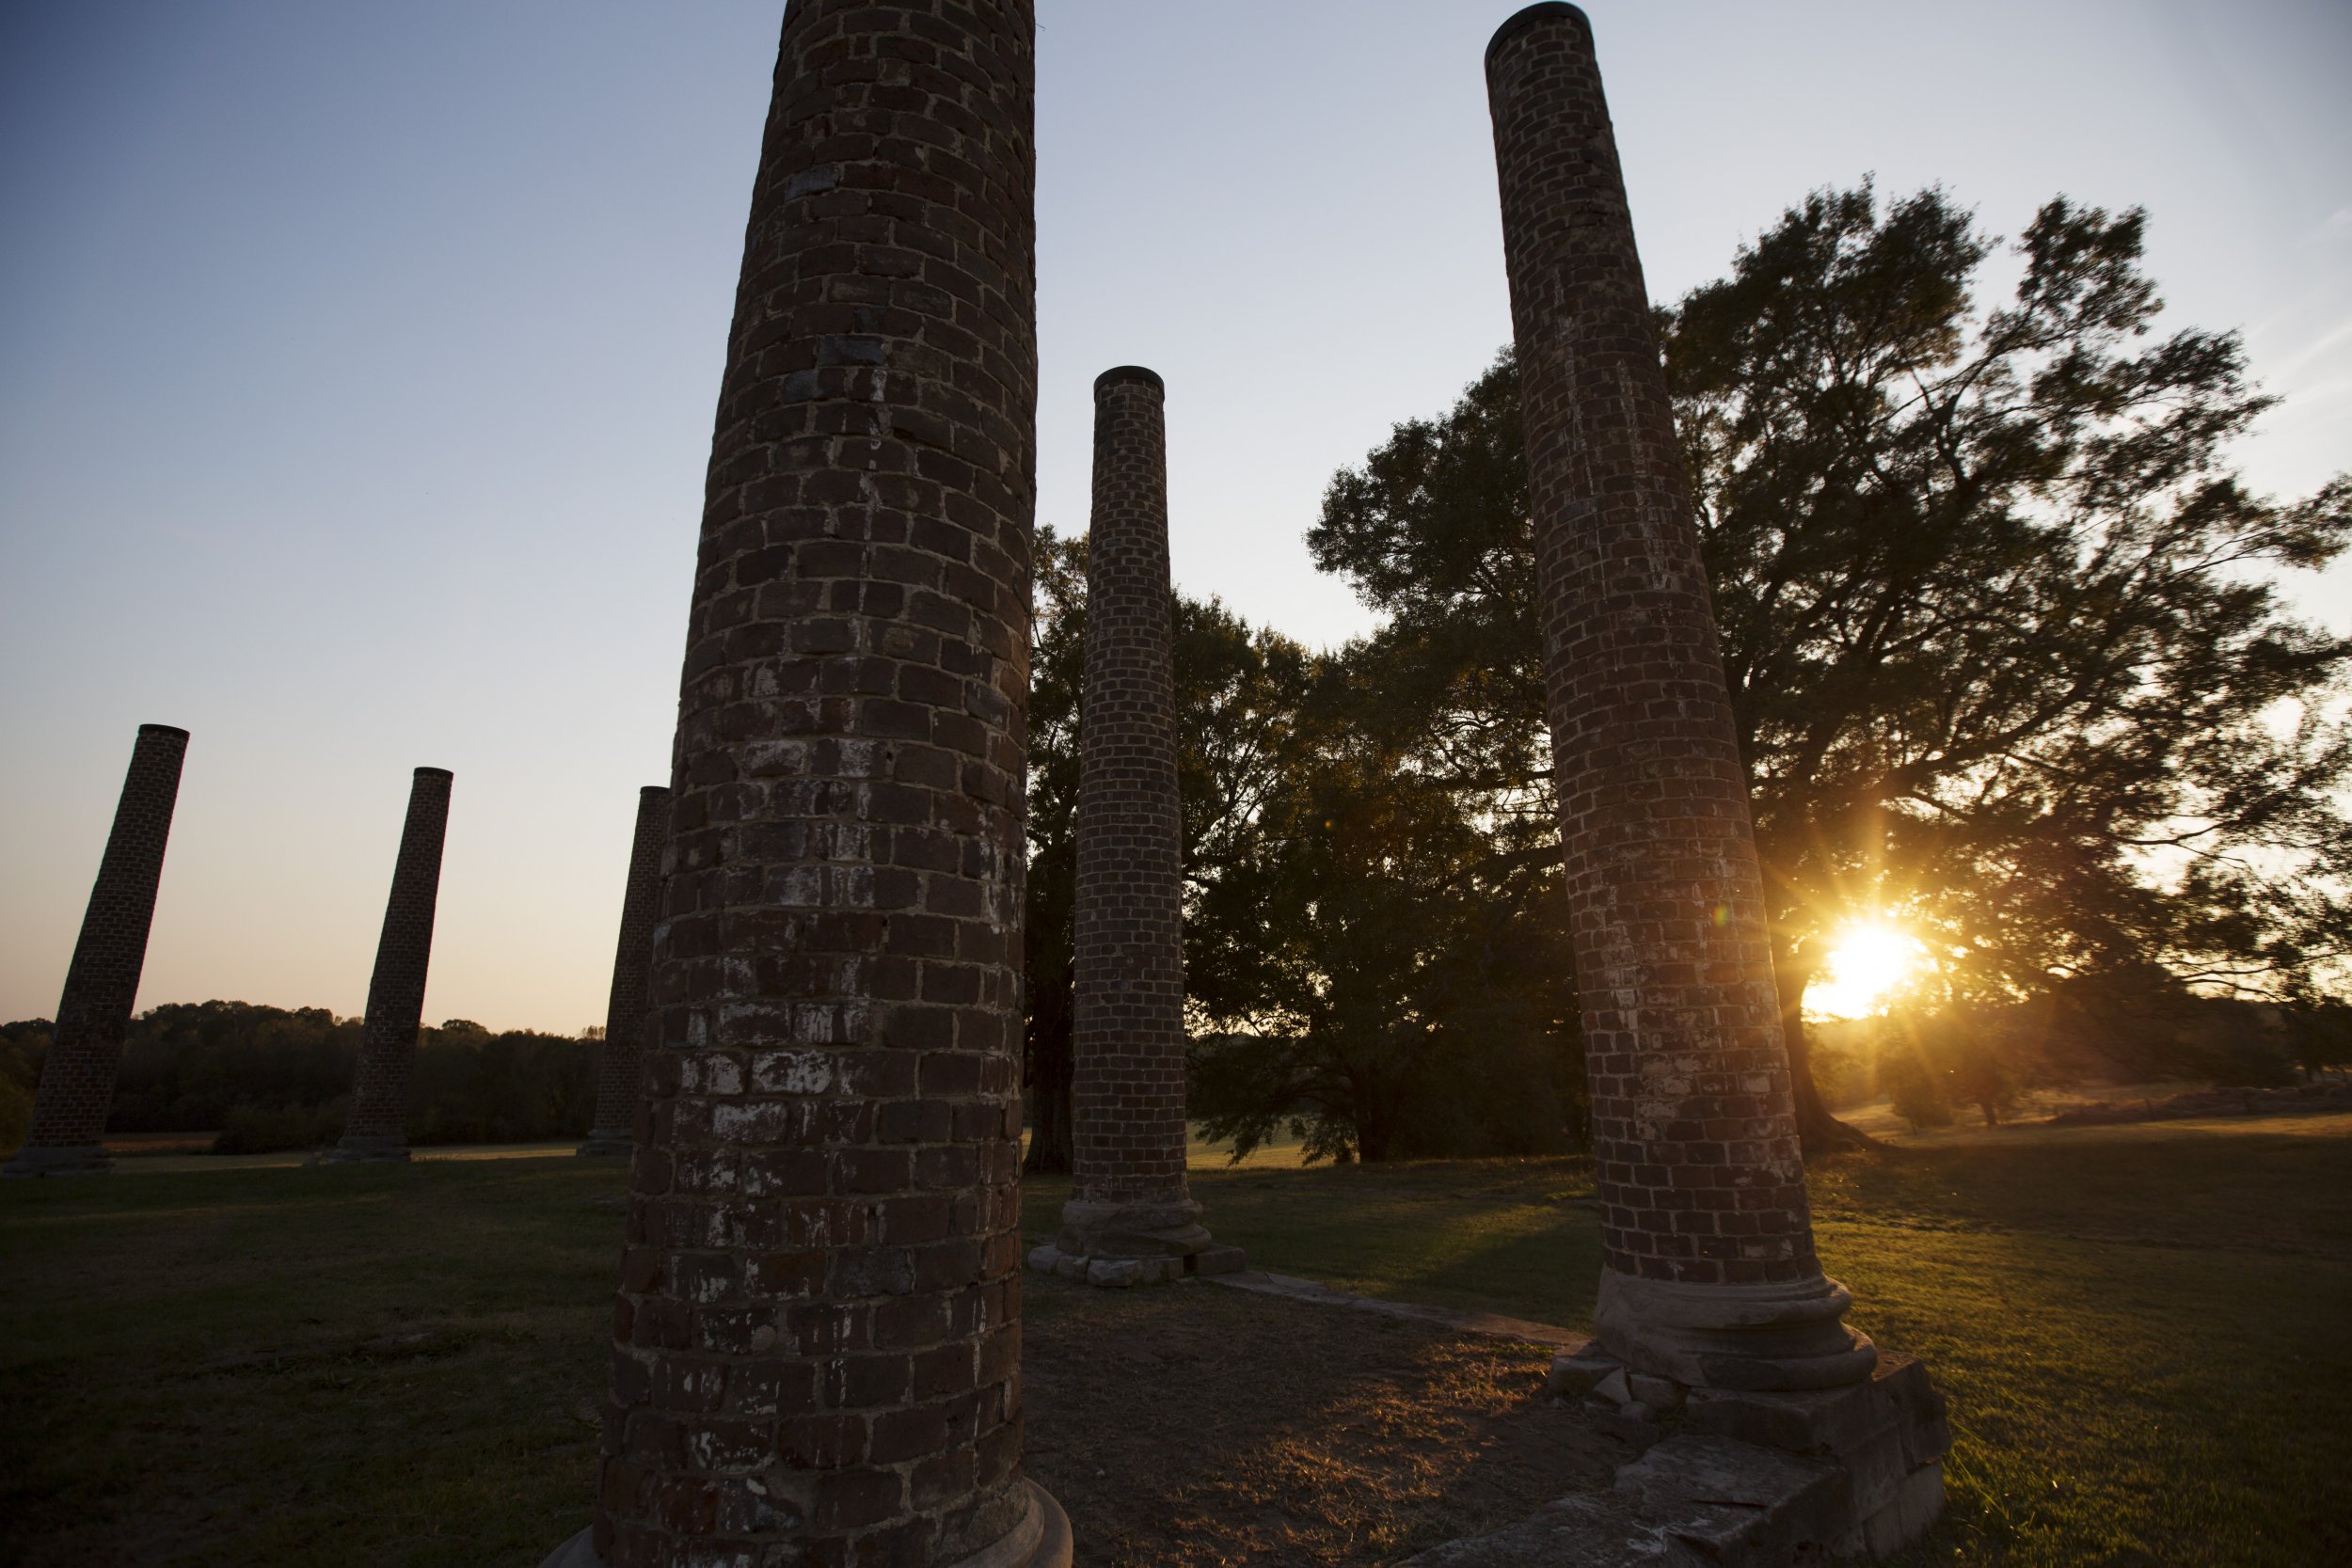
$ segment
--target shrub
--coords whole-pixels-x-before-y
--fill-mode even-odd
[[[1954,1117],[1943,1096],[1938,1079],[1915,1049],[1895,1049],[1883,1055],[1878,1066],[1881,1086],[1888,1096],[1897,1114],[1909,1122],[1915,1131],[1950,1125]]]

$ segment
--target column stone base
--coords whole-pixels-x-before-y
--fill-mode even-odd
[[[1823,1277],[1780,1284],[1702,1285],[1642,1278],[1603,1268],[1595,1317],[1597,1341],[1630,1368],[1696,1387],[1781,1390],[1835,1388],[1868,1380],[1878,1354],[1870,1340],[1840,1322],[1852,1298],[1842,1285]]]
[[[1031,1269],[1109,1288],[1173,1282],[1185,1276],[1236,1273],[1247,1267],[1242,1248],[1216,1243],[1200,1219],[1201,1205],[1187,1198],[1124,1202],[1073,1199],[1064,1204],[1061,1233],[1055,1242],[1031,1250],[1027,1261]]]
[[[1073,1568],[1073,1544],[1071,1526],[1064,1508],[1034,1481],[1023,1478],[1029,1504],[1021,1522],[997,1542],[951,1564],[946,1568]],[[592,1526],[568,1539],[544,1560],[540,1568],[606,1568],[604,1561],[595,1551]]]
[[[1838,1388],[1767,1390],[1692,1386],[1630,1368],[1597,1342],[1556,1355],[1546,1386],[1556,1397],[1581,1398],[1627,1438],[1652,1444],[1640,1460],[1618,1469],[1614,1489],[1665,1534],[1703,1547],[1711,1561],[1760,1564],[1807,1560],[1812,1551],[1848,1559],[1889,1556],[1915,1540],[1940,1517],[1944,1500],[1942,1462],[1951,1443],[1944,1402],[1916,1358],[1900,1354],[1878,1355],[1868,1378]],[[1479,1568],[1511,1560],[1470,1550],[1474,1542],[1458,1544],[1455,1555],[1433,1555],[1429,1568]],[[1680,1431],[1667,1437],[1657,1418],[1679,1409]]]
[[[575,1151],[577,1156],[591,1158],[627,1158],[634,1154],[633,1135],[628,1131],[592,1130],[586,1142]]]
[[[1119,1288],[1172,1283],[1187,1277],[1238,1274],[1248,1267],[1242,1247],[1213,1243],[1193,1253],[1152,1258],[1107,1258],[1065,1252],[1057,1243],[1046,1243],[1031,1250],[1026,1258],[1030,1269],[1104,1288]]]
[[[307,1164],[320,1164],[408,1162],[412,1153],[403,1137],[346,1137],[334,1148],[320,1151],[310,1157]]]
[[[112,1171],[115,1162],[100,1144],[66,1148],[24,1148],[0,1172],[0,1176],[19,1178],[99,1174]]]

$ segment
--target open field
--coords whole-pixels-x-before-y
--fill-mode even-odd
[[[114,1179],[0,1185],[0,1375],[11,1418],[0,1427],[0,1562],[525,1564],[579,1523],[588,1499],[621,1174],[608,1163],[477,1157],[397,1168],[224,1169],[139,1159]],[[2352,1360],[2352,1117],[2022,1131],[1820,1167],[1813,1180],[1824,1259],[1861,1297],[1856,1321],[1883,1342],[1924,1354],[1954,1404],[1951,1519],[1913,1561],[2035,1564],[2292,1563],[2352,1560],[2352,1434],[2341,1406]],[[1493,1520],[1556,1469],[1565,1491],[1606,1468],[1531,1398],[1540,1354],[1463,1345],[1402,1324],[1367,1335],[1359,1316],[1190,1287],[1127,1296],[1037,1282],[1030,1347],[1037,1463],[1115,1563],[1186,1562],[1170,1520],[1223,1519],[1232,1561],[1368,1562]],[[1235,1170],[1204,1162],[1195,1178],[1216,1230],[1264,1266],[1370,1293],[1581,1325],[1597,1259],[1586,1169],[1570,1159],[1296,1169],[1274,1152]],[[1087,1441],[1117,1390],[1083,1370],[1130,1341],[1158,1347],[1129,1364],[1189,1390],[1208,1358],[1261,1380],[1274,1408],[1255,1418],[1220,1393],[1164,1447]],[[1050,1234],[1065,1188],[1041,1180],[1027,1195],[1030,1235]],[[1195,1299],[1206,1322],[1170,1314]]]

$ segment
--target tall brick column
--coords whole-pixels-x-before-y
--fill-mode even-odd
[[[1213,1248],[1187,1186],[1181,856],[1163,382],[1152,371],[1128,365],[1097,378],[1079,801],[1075,828],[1073,1099],[1074,1182],[1057,1245],[1034,1252],[1031,1265],[1119,1286],[1171,1278],[1202,1261],[1239,1268],[1238,1249]]]
[[[425,990],[453,773],[422,766],[416,770],[369,992],[350,1112],[339,1145],[322,1157],[328,1163],[408,1160],[405,1123]]]
[[[1552,3],[1524,9],[1498,30],[1486,55],[1524,418],[1552,741],[1601,1202],[1604,1268],[1596,1320],[1602,1342],[1633,1366],[1692,1385],[1819,1388],[1867,1378],[1876,1352],[1840,1322],[1849,1293],[1824,1276],[1815,1256],[1744,781],[1686,479],[1588,23],[1575,7]]]
[[[69,968],[24,1147],[4,1170],[11,1177],[97,1172],[112,1168],[102,1141],[146,951],[188,734],[168,725],[141,724],[111,830]]]
[[[793,0],[787,8],[718,415],[684,666],[662,916],[656,927],[643,1142],[633,1160],[596,1524],[550,1560],[612,1564],[1068,1564],[1067,1521],[1021,1471],[1019,1172],[1023,822],[1036,371],[1033,159],[1034,16],[1028,0]]]
[[[656,785],[641,789],[610,994],[605,1036],[599,1052],[596,1105],[589,1139],[576,1153],[584,1156],[626,1156],[632,1152],[653,931],[660,905],[662,846],[668,830],[670,789]]]

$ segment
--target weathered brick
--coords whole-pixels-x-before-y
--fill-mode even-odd
[[[944,1394],[1018,1408],[1017,1368],[971,1385],[1017,1264],[1017,1204],[978,1201],[979,1185],[1017,1165],[1023,784],[1034,454],[1033,14],[1028,0],[794,0],[787,5],[716,423],[685,657],[660,909],[653,938],[629,1232],[660,1264],[624,1275],[628,1353],[656,1370],[612,1391],[623,1441],[607,1460],[643,1483],[602,1488],[595,1543],[609,1562],[953,1562],[1007,1533],[1030,1504],[1014,1445],[1002,1460],[915,1383],[914,1355],[960,1357],[966,1376]],[[635,1428],[660,1391],[707,1399],[702,1374],[661,1382],[664,1362],[723,1367],[723,1423],[697,1410],[693,1440]],[[755,1506],[755,1477],[791,1506]]]
[[[598,1054],[596,1104],[588,1141],[577,1151],[583,1156],[627,1155],[631,1149],[641,1072],[653,930],[660,905],[662,846],[668,828],[670,791],[666,786],[646,786],[641,790],[609,999],[605,1034]]]
[[[1810,1227],[1745,785],[1693,514],[1589,25],[1575,7],[1550,3],[1521,11],[1496,32],[1486,58],[1522,401],[1549,721],[1603,1219],[1604,1307],[1614,1276],[1692,1287],[1790,1287],[1792,1296],[1817,1295],[1827,1317],[1820,1354],[1841,1354],[1830,1288],[1821,1281]]]
[[[416,769],[370,988],[349,1114],[339,1145],[325,1157],[331,1161],[407,1160],[405,1129],[428,971],[453,775],[446,769],[421,767]]]
[[[28,1176],[103,1171],[112,1165],[103,1149],[103,1135],[148,942],[188,734],[172,726],[144,723],[140,728],[65,982],[50,1048],[45,1057],[25,1143],[4,1174]]]
[[[1188,1255],[1211,1244],[1187,1183],[1181,855],[1163,381],[1150,370],[1125,365],[1097,377],[1075,859],[1072,1120],[1074,1179],[1058,1245],[1065,1254],[1082,1256]]]

